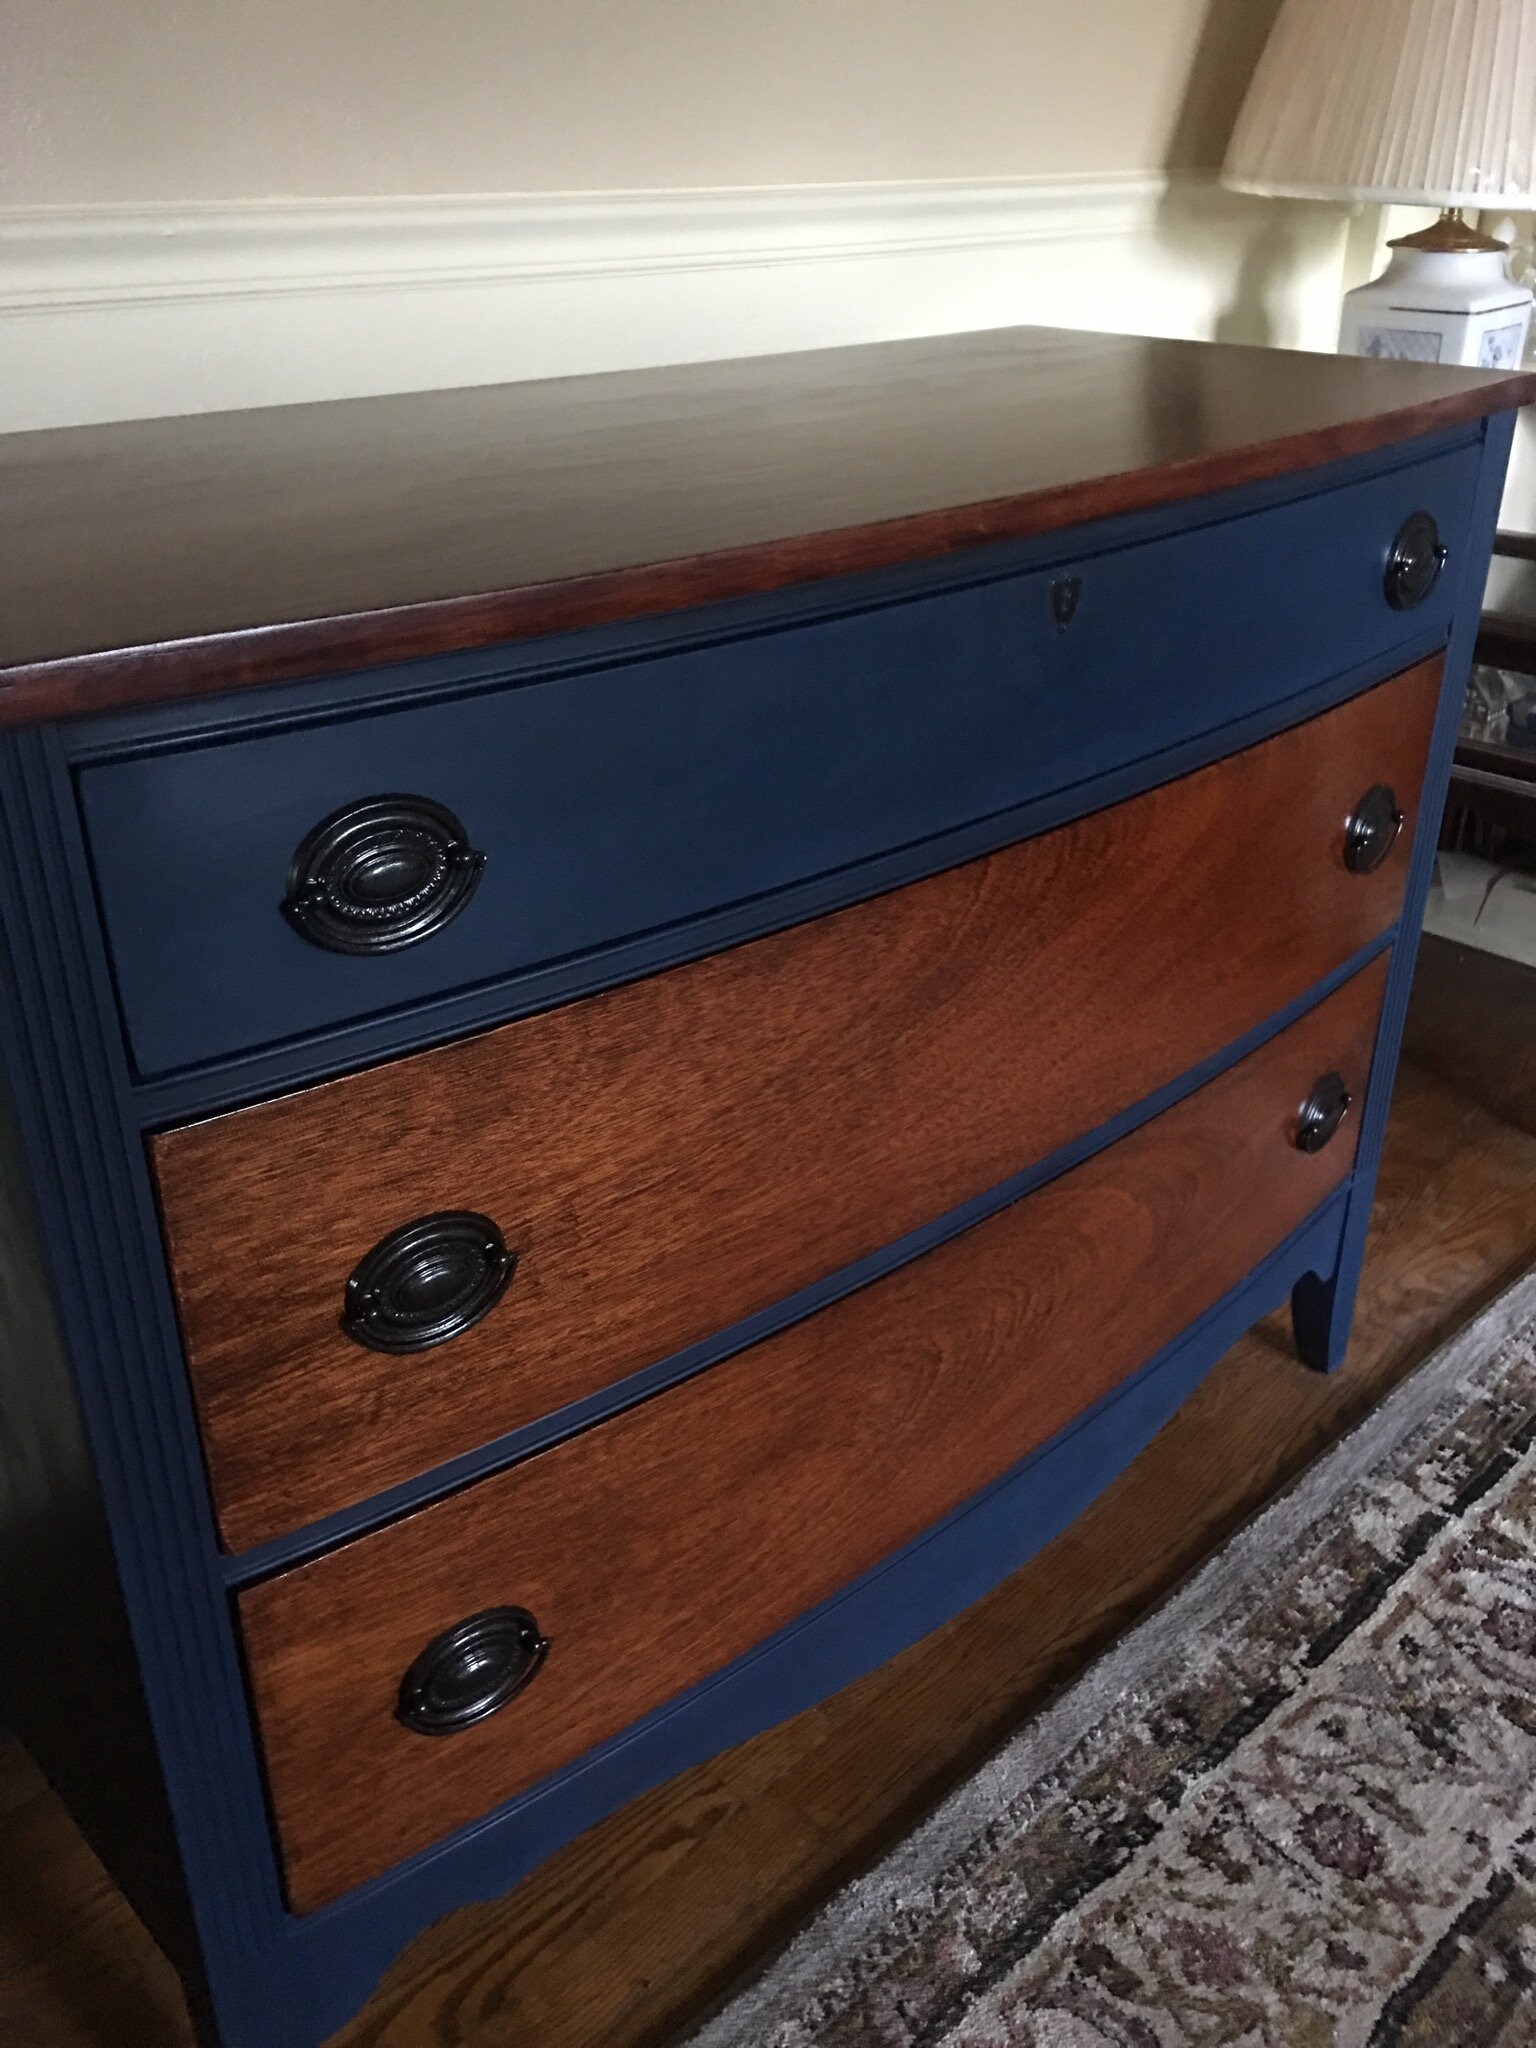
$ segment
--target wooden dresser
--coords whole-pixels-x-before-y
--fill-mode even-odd
[[[970,1603],[1057,1532],[1154,1433],[1238,1333],[1289,1296],[1305,1361],[1342,1361],[1409,978],[1522,377],[1029,330],[542,384],[18,436],[0,444],[0,1200],[0,1714],[18,1730],[185,1979],[196,2025],[223,2048],[312,2048],[356,2007],[402,1943],[453,1906],[498,1894],[565,1840],[644,1788],[825,1696]]]

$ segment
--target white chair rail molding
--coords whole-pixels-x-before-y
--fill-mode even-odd
[[[1267,205],[1221,188],[1212,172],[1151,170],[1117,174],[641,192],[0,208],[0,430],[507,381],[1027,323],[1331,349],[1346,246],[1342,209]]]

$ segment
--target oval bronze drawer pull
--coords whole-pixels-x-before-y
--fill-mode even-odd
[[[1385,595],[1391,608],[1401,611],[1413,610],[1426,599],[1438,580],[1449,552],[1440,540],[1437,523],[1431,514],[1421,510],[1409,515],[1395,535],[1388,557],[1384,578]]]
[[[400,1354],[430,1349],[473,1327],[496,1305],[513,1276],[517,1261],[493,1220],[477,1212],[450,1211],[421,1216],[390,1233],[364,1255],[347,1282],[340,1327],[356,1342],[382,1352]]]
[[[450,810],[426,798],[395,795],[366,800],[335,811],[312,830],[293,855],[282,909],[290,924],[308,941],[328,951],[359,955],[384,953],[417,944],[454,919],[471,900],[486,859],[469,845],[464,828]]]
[[[1375,784],[1359,799],[1346,823],[1344,857],[1346,868],[1357,874],[1371,874],[1380,867],[1396,842],[1404,822],[1404,816],[1393,789],[1385,783]]]
[[[1335,1070],[1328,1073],[1318,1081],[1299,1109],[1294,1139],[1297,1148],[1308,1155],[1320,1152],[1334,1137],[1348,1115],[1353,1098],[1341,1074]]]
[[[432,1640],[411,1665],[400,1685],[396,1716],[411,1731],[432,1736],[446,1736],[472,1726],[497,1712],[530,1682],[541,1667],[550,1645],[532,1614],[521,1607],[505,1606],[483,1610]]]

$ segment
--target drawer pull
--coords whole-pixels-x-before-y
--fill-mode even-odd
[[[453,1734],[492,1716],[529,1683],[541,1667],[550,1646],[533,1615],[521,1607],[496,1607],[480,1612],[433,1639],[414,1661],[400,1684],[396,1716],[411,1731],[436,1737]]]
[[[1380,782],[1370,788],[1357,803],[1346,823],[1344,858],[1346,867],[1353,873],[1370,874],[1380,867],[1396,842],[1404,822],[1404,816],[1391,786]]]
[[[1437,581],[1449,553],[1440,538],[1437,524],[1432,515],[1421,510],[1410,515],[1398,530],[1389,553],[1384,580],[1385,595],[1392,608],[1401,611],[1411,610],[1424,602]]]
[[[1299,1150],[1310,1155],[1319,1152],[1333,1139],[1346,1117],[1354,1099],[1338,1071],[1331,1071],[1319,1080],[1300,1108],[1294,1141]]]
[[[463,826],[446,807],[414,796],[387,796],[350,805],[331,814],[311,831],[292,857],[282,909],[290,924],[308,941],[326,950],[348,954],[378,954],[417,944],[461,913],[478,885],[486,857],[469,846]]]
[[[422,1216],[390,1233],[366,1254],[347,1281],[341,1325],[346,1334],[362,1345],[382,1352],[401,1354],[430,1349],[473,1327],[496,1305],[513,1276],[517,1261],[494,1222],[477,1212],[451,1211]]]

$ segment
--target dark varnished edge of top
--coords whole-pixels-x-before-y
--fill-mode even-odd
[[[1128,512],[1142,511],[1314,467],[1422,437],[1536,400],[1536,372],[1520,372],[1427,401],[1252,445],[1007,497],[526,586],[66,656],[0,669],[0,728],[84,717],[118,709],[367,668],[669,613],[1025,538]]]

